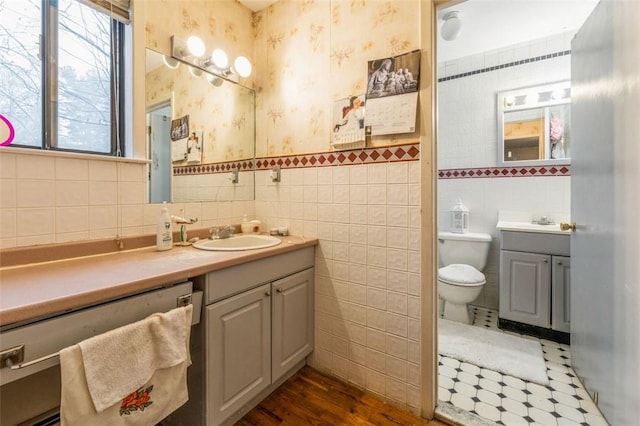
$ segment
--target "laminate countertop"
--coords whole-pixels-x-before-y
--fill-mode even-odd
[[[243,251],[207,251],[194,248],[177,246],[167,251],[156,251],[156,246],[40,263],[0,268],[0,327],[23,322],[135,294],[164,285],[182,282],[209,272],[300,249],[317,245],[318,239],[293,236],[279,237],[283,243],[273,247]]]

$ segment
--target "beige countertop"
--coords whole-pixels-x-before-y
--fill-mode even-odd
[[[0,268],[0,326],[21,322],[137,293],[163,285],[181,282],[209,272],[267,257],[317,245],[318,239],[289,236],[281,238],[282,244],[268,248],[255,250],[228,252],[198,250],[192,247],[175,247],[170,251],[157,252],[155,246],[125,251],[33,264]]]

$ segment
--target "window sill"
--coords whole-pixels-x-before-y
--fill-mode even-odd
[[[122,163],[129,163],[146,164],[151,162],[151,160],[145,159],[129,158],[95,154],[58,151],[39,149],[34,149],[18,147],[4,147],[0,149],[0,155],[6,154],[34,155],[39,156],[81,159]]]

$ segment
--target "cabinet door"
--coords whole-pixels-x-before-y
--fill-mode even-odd
[[[218,425],[258,394],[271,383],[270,332],[271,328],[270,321],[270,283],[206,307],[206,393],[207,397],[206,406],[207,425]]]
[[[552,329],[565,332],[570,332],[570,258],[561,256],[553,256],[552,261],[553,265],[552,270],[552,325]]]
[[[313,267],[272,283],[273,294],[272,327],[272,381],[274,382],[293,367],[297,363],[305,358],[313,350],[314,338],[313,310],[314,306],[313,289]]]
[[[505,319],[542,327],[550,328],[550,263],[551,256],[547,255],[501,250],[500,299],[499,316]]]

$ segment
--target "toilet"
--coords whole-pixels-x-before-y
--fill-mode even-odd
[[[461,233],[439,232],[438,237],[439,258],[441,266],[438,272],[438,294],[441,304],[439,310],[442,318],[472,325],[473,317],[469,310],[467,305],[478,297],[486,281],[482,271],[486,265],[492,238],[489,234],[479,233]]]

